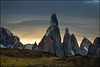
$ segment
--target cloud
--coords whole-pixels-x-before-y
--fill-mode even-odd
[[[99,5],[100,3],[100,1],[98,0],[92,0],[90,1],[86,1],[83,3],[88,4]]]
[[[17,15],[21,14],[28,15],[33,15],[46,16],[44,15],[48,16],[55,12],[56,13],[60,15],[75,16],[83,17],[81,16],[88,17],[97,17],[97,16],[99,12],[96,8],[98,7],[93,6],[89,6],[83,3],[86,2],[86,3],[89,1],[41,1],[37,2],[39,1],[26,2],[22,1],[23,2],[19,1],[16,1],[18,2],[2,2],[2,10],[1,8],[2,12],[2,15],[6,14],[7,16],[7,14],[11,15],[14,14],[12,15],[19,14]]]
[[[17,19],[16,18],[14,22],[14,19],[12,23],[9,23],[5,22],[1,24],[3,25],[1,26],[6,27],[10,30],[16,35],[17,35],[22,39],[20,40],[24,43],[27,43],[32,42],[30,43],[37,41],[38,41],[39,44],[39,42],[42,38],[44,35],[46,31],[49,26],[49,22],[50,16],[49,19],[45,19],[48,17],[45,18],[45,17],[40,18],[42,17],[40,16],[41,17],[37,16],[34,18],[32,19],[34,20],[29,20],[25,19],[25,21],[23,18],[24,21],[16,22],[16,20],[19,20]],[[85,36],[93,41],[95,37],[96,37],[100,34],[98,33],[99,31],[99,18],[95,19],[97,18],[88,18],[80,17],[64,16],[60,16],[58,15],[59,26],[60,28],[62,40],[63,42],[63,37],[65,32],[65,28],[68,27],[70,32],[70,33],[74,33],[77,38],[79,42],[79,44],[84,36]],[[25,16],[21,17],[24,18],[24,17]],[[28,42],[25,42],[26,41]]]
[[[65,32],[65,28],[68,27],[69,27],[70,32],[75,34],[79,42],[80,41],[81,43],[81,39],[85,36],[93,41],[93,40],[97,35],[98,37],[99,21],[99,8],[97,6],[91,5],[92,3],[88,3],[89,2],[85,0],[83,1],[52,1],[53,2],[49,1],[45,2],[44,1],[38,2],[39,1],[27,2],[20,1],[14,2],[2,2],[1,24],[3,27],[7,27],[10,30],[16,35],[18,35],[21,39],[22,42],[26,42],[25,41],[29,42],[35,40],[35,39],[39,41],[41,40],[46,31],[49,26],[50,15],[55,12],[57,15],[58,20],[62,38],[62,40]],[[86,4],[90,4],[90,5],[86,5]],[[86,3],[84,3],[85,1]]]
[[[37,20],[48,20],[49,18],[49,17],[42,15],[38,16],[40,15],[35,15],[23,14],[9,14],[11,15],[7,14],[8,15],[2,14],[1,17],[2,20],[0,21],[3,23],[18,23],[26,21]],[[5,19],[6,19],[6,20],[5,21]]]

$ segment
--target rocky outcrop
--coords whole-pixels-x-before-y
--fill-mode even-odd
[[[53,14],[51,17],[50,22],[50,26],[47,30],[45,35],[43,37],[39,44],[38,49],[38,50],[43,51],[50,52],[58,56],[62,56],[61,43],[60,31],[58,25],[58,21],[56,15],[57,14]]]
[[[36,42],[33,44],[25,44],[23,48],[23,49],[27,49],[35,51],[37,51],[37,43]]]
[[[79,54],[79,47],[75,36],[74,35],[73,33],[71,36],[67,27],[65,30],[65,33],[63,41],[63,50],[64,56],[72,56],[76,54]]]
[[[2,47],[2,46],[6,48],[15,48],[22,49],[23,47],[23,45],[20,41],[20,40],[18,36],[14,36],[8,29],[1,27],[0,28],[0,47]]]
[[[64,56],[72,56],[72,52],[71,54],[72,48],[71,50],[72,47],[71,42],[71,38],[68,28],[66,28],[65,31],[65,33],[63,41],[63,48]]]
[[[85,55],[86,56],[88,52],[88,48],[91,44],[92,45],[91,41],[89,41],[85,36],[81,43],[80,48],[80,53],[81,55]]]
[[[33,51],[38,51],[38,46],[36,42],[35,42],[32,48]]]
[[[56,55],[57,56],[61,57],[64,56],[72,56],[77,54],[86,55],[90,57],[100,57],[100,37],[98,37],[95,39],[93,45],[87,38],[83,37],[85,38],[82,40],[80,48],[79,47],[77,41],[77,40],[74,34],[70,34],[68,28],[68,26],[65,30],[64,38],[63,39],[63,43],[61,43],[60,28],[59,30],[58,21],[56,15],[57,14],[53,14],[50,19],[50,25],[45,34],[41,40],[38,46],[36,43],[36,42],[33,44],[29,44],[23,45],[20,41],[19,37],[18,36],[14,36],[8,29],[1,27],[0,28],[0,47],[3,48],[10,48],[23,49],[27,49],[35,51],[39,51],[50,52]]]
[[[100,37],[97,37],[94,41],[94,43],[93,44],[89,46],[88,51],[88,52],[87,56],[92,57],[100,57]]]
[[[32,48],[34,44],[25,44],[23,48],[23,49],[27,49],[32,50]]]
[[[75,55],[80,53],[78,52],[80,51],[79,48],[79,46],[76,38],[74,34],[73,35],[72,33],[71,38],[72,49]]]

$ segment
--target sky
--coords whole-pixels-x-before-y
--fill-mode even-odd
[[[36,41],[38,43],[39,43],[44,35],[45,35],[46,31],[50,25],[49,26],[50,20],[50,16],[54,13],[56,13],[58,19],[60,31],[62,43],[63,41],[64,34],[65,32],[65,28],[68,27],[71,35],[73,32],[76,37],[79,44],[79,46],[81,42],[84,37],[84,36],[90,40],[92,42],[93,42],[95,38],[99,36],[99,12],[100,6],[99,8],[100,2],[98,0],[94,0],[92,1],[2,1],[1,4],[1,26],[6,28],[10,30],[13,34],[18,36],[23,44],[27,44],[28,43],[32,44]]]

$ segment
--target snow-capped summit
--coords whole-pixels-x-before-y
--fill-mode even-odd
[[[21,49],[23,46],[23,45],[20,41],[19,37],[13,35],[8,29],[1,27],[0,28],[0,46],[2,43],[2,47],[3,46],[6,48],[17,48]]]

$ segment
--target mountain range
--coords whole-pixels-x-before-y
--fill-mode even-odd
[[[20,38],[19,37],[12,34],[7,28],[1,27],[0,28],[0,47],[3,48],[7,48],[22,49],[27,49],[35,51],[41,51],[53,53],[55,55],[60,57],[67,56],[72,56],[78,54],[80,54],[84,56],[95,57],[100,57],[100,37],[96,37],[93,43],[85,37],[83,39],[81,43],[80,48],[79,46],[76,38],[74,34],[72,33],[71,35],[69,30],[68,27],[66,27],[64,36],[63,41],[63,43],[61,43],[61,39],[59,26],[57,17],[55,13],[51,15],[50,21],[50,25],[45,34],[38,45],[37,45],[36,41],[34,44],[28,44],[24,45],[20,42]]]

